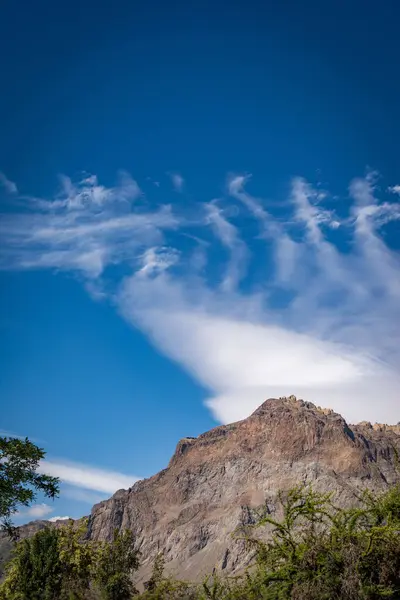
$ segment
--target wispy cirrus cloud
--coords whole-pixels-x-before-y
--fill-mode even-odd
[[[130,475],[84,463],[80,463],[62,459],[57,460],[45,459],[39,463],[38,472],[60,478],[63,496],[92,505],[105,499],[110,495],[120,489],[127,489],[133,485],[140,478],[134,475]],[[54,511],[49,505],[43,503],[33,505],[32,507],[23,511],[23,515],[41,517]],[[0,431],[0,435],[22,439],[28,437],[5,431]],[[35,441],[35,438],[29,437],[30,441]]]
[[[293,393],[341,412],[351,421],[363,419],[397,421],[400,356],[400,258],[381,235],[384,228],[400,219],[399,204],[393,195],[380,199],[373,174],[350,182],[345,216],[325,207],[326,194],[301,178],[295,178],[279,219],[266,208],[262,199],[249,193],[250,175],[229,175],[224,200],[191,205],[190,236],[185,228],[189,223],[168,204],[149,210],[129,176],[114,189],[102,187],[95,178],[67,187],[62,196],[30,207],[30,213],[6,214],[6,254],[1,257],[6,268],[56,267],[82,272],[90,282],[103,281],[107,264],[128,263],[133,273],[113,281],[113,298],[124,317],[147,334],[160,350],[187,370],[209,393],[207,405],[219,421],[225,422],[245,417],[267,397]],[[125,477],[115,473],[112,486],[103,483],[102,475],[84,476],[79,467],[64,468],[58,474],[72,484],[103,493],[130,483]],[[257,243],[262,243],[271,266],[265,269],[254,247],[255,237],[244,230],[236,211],[222,209],[227,205],[244,209],[247,219],[253,219],[258,229]],[[218,257],[220,280],[208,276]],[[212,240],[202,243],[204,232],[212,233]],[[201,268],[192,268],[201,256]],[[212,249],[213,263],[206,259]]]
[[[184,179],[181,174],[174,172],[176,173],[169,173],[169,176],[174,189],[177,192],[182,192],[185,183]]]
[[[35,504],[30,507],[16,513],[16,519],[23,518],[42,519],[53,512],[54,512],[54,508],[49,505],[45,503],[38,503],[40,504]]]
[[[219,208],[216,199],[205,205],[206,213],[206,223],[210,225],[216,236],[221,242],[223,246],[229,250],[230,254],[230,261],[226,273],[222,282],[221,281],[222,288],[228,291],[235,289],[240,280],[245,274],[249,253],[245,244],[241,239],[237,228],[225,218],[223,211]]]
[[[330,405],[353,421],[362,419],[398,421],[398,401],[400,352],[395,349],[400,335],[400,268],[398,256],[375,233],[390,219],[398,217],[398,205],[377,201],[373,184],[368,178],[353,181],[349,190],[354,202],[351,212],[341,224],[337,215],[321,206],[321,195],[299,177],[292,182],[290,227],[297,223],[296,242],[282,223],[275,220],[262,205],[262,201],[250,195],[244,188],[247,178],[234,175],[228,182],[228,193],[247,207],[271,245],[275,258],[275,273],[270,273],[263,289],[245,293],[233,288],[229,290],[211,288],[202,280],[188,276],[185,281],[167,270],[158,277],[138,282],[136,275],[125,281],[119,298],[127,319],[137,323],[164,353],[186,368],[212,394],[207,403],[219,421],[225,422],[245,417],[266,397],[294,393],[319,404]],[[328,232],[337,230],[340,225],[353,235],[354,251],[341,251],[329,239]],[[280,293],[289,288],[291,301],[272,307],[269,301],[271,293]],[[231,245],[239,250],[241,242],[230,236]],[[381,264],[379,277],[374,267]]]
[[[6,177],[4,173],[0,172],[0,189],[1,187],[9,194],[16,194],[18,193],[18,189],[16,184],[12,181]]]
[[[17,433],[10,431],[4,430],[0,430],[0,436],[2,437],[15,438],[19,439],[24,440],[28,437],[30,441],[34,442],[36,444],[40,445],[45,443],[44,441],[35,437],[33,437],[25,435],[21,435]]]
[[[400,195],[400,185],[395,185],[388,188],[388,191],[394,194]]]
[[[45,199],[24,197],[25,208],[17,213],[4,213],[0,223],[0,233],[3,243],[0,255],[0,267],[9,269],[16,268],[48,268],[77,271],[89,279],[97,279],[107,266],[134,260],[140,249],[148,246],[149,240],[156,244],[162,243],[164,230],[177,228],[177,220],[173,217],[170,206],[165,205],[153,211],[143,203],[136,202],[142,197],[139,186],[127,173],[121,173],[116,187],[109,188],[99,185],[96,176],[87,176],[75,183],[66,177],[61,177],[61,189],[54,199]]]
[[[61,486],[61,496],[78,502],[82,502],[92,506],[108,498],[110,494],[109,492],[99,492],[85,489],[78,487],[74,485],[62,483]]]
[[[39,464],[38,472],[57,477],[63,482],[79,488],[112,494],[120,489],[129,489],[139,478],[132,475],[127,475],[119,472],[103,469],[85,464],[62,460],[63,461],[54,461],[46,459]]]

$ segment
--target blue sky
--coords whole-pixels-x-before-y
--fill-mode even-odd
[[[3,93],[0,98],[1,243],[0,256],[0,393],[3,403],[1,430],[37,440],[49,453],[43,469],[62,476],[62,497],[52,505],[40,498],[38,505],[18,516],[19,521],[45,516],[87,514],[94,502],[166,466],[178,439],[248,415],[267,397],[292,393],[342,412],[347,419],[398,422],[400,296],[399,237],[400,174],[398,145],[400,126],[398,115],[400,43],[397,32],[400,12],[397,2],[264,2],[138,3],[118,1],[106,7],[90,2],[7,4],[2,10],[3,31],[1,39]]]

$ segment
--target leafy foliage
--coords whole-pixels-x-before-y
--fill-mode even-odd
[[[56,598],[72,600],[98,598],[92,595],[96,589],[103,600],[127,600],[134,597],[149,600],[375,600],[386,598],[400,600],[400,487],[393,487],[383,495],[375,496],[368,491],[361,495],[358,507],[343,509],[334,504],[332,495],[317,493],[310,488],[298,487],[281,496],[283,516],[278,520],[268,515],[261,516],[257,524],[246,529],[244,538],[248,548],[255,550],[255,561],[246,572],[236,577],[222,577],[215,573],[198,585],[175,580],[164,575],[164,557],[162,553],[156,557],[150,579],[145,585],[145,591],[139,596],[132,583],[132,573],[139,567],[139,556],[131,532],[116,532],[110,544],[83,541],[85,528],[71,524],[58,530],[52,529],[41,531],[30,539],[20,542],[8,567],[6,579],[0,588],[0,600],[52,600]],[[269,527],[268,542],[262,534]]]
[[[146,592],[139,597],[144,600],[190,600],[198,598],[196,586],[187,582],[175,580],[171,577],[164,576],[165,558],[163,552],[157,554],[153,564],[152,574],[150,578],[144,585]]]
[[[47,528],[38,532],[31,538],[21,540],[16,546],[13,558],[7,569],[7,576],[1,588],[0,595],[1,600],[58,600],[61,594],[62,584],[62,566],[59,559],[58,548],[58,534],[55,529]]]
[[[131,531],[127,530],[123,532],[114,531],[114,538],[111,544],[104,543],[98,549],[95,568],[95,580],[100,590],[103,600],[129,600],[135,592],[131,578],[132,573],[139,567],[139,554],[135,547],[133,535]]]
[[[144,594],[143,598],[159,599],[195,598],[199,600],[375,600],[381,598],[400,599],[400,487],[394,487],[378,498],[367,492],[363,494],[358,507],[346,509],[336,507],[330,494],[319,494],[310,488],[298,487],[285,494],[280,495],[284,516],[278,521],[265,514],[255,526],[251,526],[246,532],[245,541],[249,548],[255,550],[255,563],[240,577],[221,578],[217,573],[206,579],[195,591],[189,587],[185,590],[186,595],[180,595],[182,588],[168,594],[161,595],[163,580],[159,581],[152,595]],[[266,526],[272,531],[267,542],[259,535]]]
[[[267,543],[256,537],[247,537],[247,544],[256,549],[256,564],[254,570],[237,580],[221,583],[217,597],[226,599],[241,598],[273,600],[374,600],[380,598],[400,598],[400,488],[396,486],[378,498],[367,492],[361,498],[361,505],[357,508],[341,509],[335,506],[331,494],[318,494],[310,488],[299,487],[290,491],[285,498],[281,496],[283,507],[283,517],[279,522],[266,515],[255,527],[272,526],[272,537]]]
[[[144,585],[145,589],[146,589],[150,592],[154,592],[160,585],[164,578],[165,558],[163,553],[158,553],[155,559],[153,566],[151,578]]]
[[[9,533],[10,537],[15,537],[16,531],[12,523],[11,517],[17,510],[18,506],[28,506],[36,500],[37,492],[41,492],[50,498],[58,497],[59,490],[59,482],[58,478],[37,473],[39,462],[45,457],[45,452],[27,439],[23,440],[6,437],[0,437],[0,526]]]
[[[59,561],[62,566],[62,580],[63,596],[69,600],[80,600],[86,598],[88,591],[91,587],[92,574],[94,567],[96,558],[95,545],[91,542],[84,541],[87,531],[87,521],[86,519],[77,525],[72,519],[67,525],[62,527],[57,530],[58,538],[58,555]]]
[[[7,566],[6,577],[0,588],[0,600],[81,600],[100,597],[106,600],[123,600],[131,598],[135,591],[131,578],[132,573],[139,566],[138,553],[134,547],[134,541],[130,531],[115,534],[113,542],[90,542],[84,540],[87,530],[87,520],[77,524],[72,521],[67,525],[59,528],[48,527],[29,538],[17,542],[11,561]]]

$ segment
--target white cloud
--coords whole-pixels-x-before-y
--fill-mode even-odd
[[[185,184],[183,177],[178,173],[170,173],[169,175],[173,186],[176,192],[183,192],[184,182]]]
[[[400,205],[396,203],[379,203],[374,196],[374,186],[372,180],[368,179],[355,179],[350,186],[350,193],[356,202],[351,212],[355,220],[354,231],[359,254],[361,258],[359,267],[363,270],[364,284],[371,286],[372,281],[376,290],[380,289],[380,293],[384,292],[383,302],[391,299],[395,302],[400,302],[400,262],[399,255],[389,249],[378,233],[379,228],[389,222],[400,218]]]
[[[238,294],[233,288],[219,290],[211,289],[201,280],[188,277],[184,280],[164,271],[159,277],[138,280],[137,275],[126,281],[119,298],[125,316],[147,333],[157,347],[191,373],[211,393],[207,404],[219,421],[226,422],[245,417],[266,398],[293,393],[321,405],[330,405],[353,422],[361,419],[397,421],[400,353],[398,347],[400,328],[400,291],[397,284],[400,274],[398,258],[373,231],[385,222],[380,215],[396,214],[397,206],[377,204],[369,180],[352,182],[352,193],[356,198],[356,233],[364,210],[370,223],[367,240],[360,241],[353,253],[342,254],[325,237],[322,229],[338,218],[315,203],[313,190],[301,179],[294,180],[292,191],[295,220],[305,225],[306,234],[302,242],[294,241],[254,198],[243,189],[248,178],[237,176],[228,181],[228,192],[243,203],[260,224],[262,229],[276,245],[277,278],[270,281],[265,293]],[[290,282],[294,296],[288,307],[275,310],[268,307],[269,292],[281,281]],[[236,232],[229,228],[218,230],[214,221],[217,236],[234,249]],[[376,296],[375,262],[381,269],[379,300]]]
[[[56,522],[62,520],[68,520],[72,517],[66,516],[55,516],[48,519],[49,522]]]
[[[308,239],[312,244],[324,244],[323,234],[321,230],[321,225],[325,224],[329,224],[333,221],[336,227],[338,222],[333,219],[332,212],[327,210],[323,209],[319,203],[319,198],[320,192],[314,192],[304,179],[300,178],[296,178],[293,182],[292,191],[292,200],[295,206],[295,218],[305,225]]]
[[[240,280],[245,273],[246,265],[248,258],[248,251],[246,246],[240,238],[237,229],[224,216],[222,210],[218,208],[216,201],[212,201],[205,206],[207,213],[207,218],[206,222],[210,224],[216,235],[225,247],[230,251],[231,259],[228,265],[225,277],[222,283],[222,288],[228,291],[235,289]]]
[[[42,504],[36,504],[32,506],[26,510],[20,513],[21,515],[26,516],[33,517],[39,519],[41,519],[47,515],[53,512],[54,510],[52,507],[44,503],[40,503]]]
[[[16,184],[12,181],[7,178],[4,173],[0,172],[0,187],[3,187],[5,191],[9,194],[16,194],[18,193],[18,189]]]
[[[300,245],[293,240],[287,235],[281,235],[276,238],[275,247],[275,263],[277,283],[279,284],[286,285],[291,283],[296,273],[296,268],[302,257],[302,249]]]
[[[105,500],[109,497],[109,492],[103,492],[101,493],[89,490],[84,489],[71,485],[65,485],[63,482],[61,485],[61,495],[63,498],[66,497],[76,501],[85,503],[91,506]]]
[[[207,405],[221,423],[245,417],[266,398],[294,393],[320,405],[329,405],[350,420],[398,421],[398,400],[400,356],[400,266],[398,253],[390,248],[380,233],[383,227],[400,216],[399,203],[378,200],[374,173],[351,182],[349,214],[341,218],[323,206],[327,196],[300,178],[293,179],[290,197],[279,219],[266,210],[263,200],[248,193],[249,175],[233,175],[228,178],[227,191],[232,203],[238,203],[256,223],[272,268],[254,284],[247,279],[253,240],[230,221],[220,202],[191,206],[190,233],[180,230],[188,223],[167,206],[150,210],[140,202],[133,180],[121,180],[116,188],[102,188],[95,177],[87,177],[77,185],[64,179],[62,194],[51,201],[30,202],[32,213],[5,215],[0,231],[5,237],[6,254],[1,257],[8,268],[52,267],[78,270],[86,276],[86,286],[103,295],[102,278],[105,266],[120,263],[129,264],[133,274],[118,283],[112,293],[118,308],[128,321],[143,330],[161,351],[188,371],[208,392]],[[43,468],[76,487],[107,494],[134,484],[135,478],[82,465],[61,462],[46,462]],[[206,259],[213,244],[220,250],[212,255],[222,276],[222,284],[211,284]],[[211,231],[214,240],[203,243],[193,233],[196,227]],[[331,241],[338,235],[344,235],[342,247]]]
[[[59,477],[62,482],[88,490],[92,490],[112,494],[120,489],[128,489],[140,478],[133,476],[127,475],[117,472],[103,469],[84,464],[67,461],[61,461],[57,462],[49,460],[45,460],[40,463],[38,470],[41,473]]]
[[[253,306],[241,297],[228,298],[202,295],[197,289],[200,301],[197,306],[191,299],[186,300],[184,289],[164,275],[159,279],[148,281],[142,286],[135,277],[127,284],[120,299],[127,318],[140,326],[164,353],[186,368],[213,396],[206,402],[218,420],[226,423],[249,415],[265,398],[294,393],[319,404],[330,405],[353,421],[363,418],[394,421],[398,412],[398,392],[400,380],[394,372],[384,365],[355,349],[296,332],[261,320],[260,307],[256,301]],[[378,395],[381,401],[375,402]]]
[[[142,260],[142,266],[138,272],[138,274],[145,275],[155,275],[160,273],[175,264],[176,264],[179,259],[179,253],[174,249],[162,247],[161,248],[151,247],[145,251],[141,258]]]
[[[139,207],[135,201],[142,195],[139,186],[127,173],[121,173],[117,187],[109,188],[99,185],[96,176],[87,176],[75,184],[67,177],[61,177],[61,192],[52,199],[23,198],[27,210],[5,213],[0,224],[0,233],[3,243],[0,252],[0,268],[6,269],[19,268],[27,269],[48,268],[78,271],[90,279],[98,278],[107,266],[128,262],[132,263],[148,244],[159,244],[163,242],[165,230],[177,229],[178,222],[168,205],[164,205],[155,210],[150,210],[142,201]]]
[[[243,203],[252,214],[262,223],[264,230],[275,234],[278,230],[277,224],[273,222],[268,213],[261,205],[260,201],[249,194],[245,191],[245,184],[251,179],[251,175],[232,175],[228,177],[228,183],[227,185],[229,194]]]
[[[389,187],[388,190],[390,193],[394,193],[395,194],[400,195],[400,185],[396,185]]]
[[[245,187],[246,183],[251,180],[251,175],[236,175],[232,174],[228,177],[227,188],[230,195],[241,202],[255,218],[259,223],[261,228],[262,236],[273,242],[276,263],[275,266],[276,271],[275,275],[277,280],[280,284],[287,284],[295,271],[296,265],[300,257],[301,249],[298,243],[291,239],[281,224],[274,220],[268,212],[263,206],[261,201],[246,192]]]

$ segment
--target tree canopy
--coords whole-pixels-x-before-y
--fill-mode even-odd
[[[39,492],[52,499],[59,495],[59,479],[54,477],[37,472],[40,462],[45,456],[45,452],[26,438],[25,440],[9,437],[0,437],[0,527],[8,532],[10,536],[15,536],[16,532],[12,522],[12,515],[16,513],[19,506],[28,506],[35,501]]]
[[[5,578],[0,588],[0,600],[86,600],[94,598],[104,600],[130,600],[136,592],[132,580],[132,575],[139,565],[139,554],[135,547],[135,541],[130,531],[116,532],[111,543],[86,541],[87,519],[80,522],[71,520],[68,524],[60,527],[49,526],[35,533],[32,537],[20,540],[16,545],[11,561],[7,565]]]
[[[360,496],[357,506],[346,508],[336,506],[332,494],[319,494],[310,487],[301,486],[281,494],[282,517],[277,519],[264,512],[256,524],[238,530],[236,534],[254,554],[254,560],[248,569],[238,576],[224,577],[215,572],[200,584],[178,581],[164,573],[165,555],[161,552],[155,558],[152,573],[141,595],[134,588],[132,576],[139,566],[139,554],[131,531],[115,531],[113,539],[109,542],[87,541],[87,524],[72,522],[59,528],[50,527],[18,543],[7,569],[5,580],[0,587],[0,600],[128,600],[132,598],[147,600],[372,600],[387,599],[400,600],[400,486],[394,486],[379,496],[366,491]],[[268,536],[262,535],[267,525],[270,531]]]

